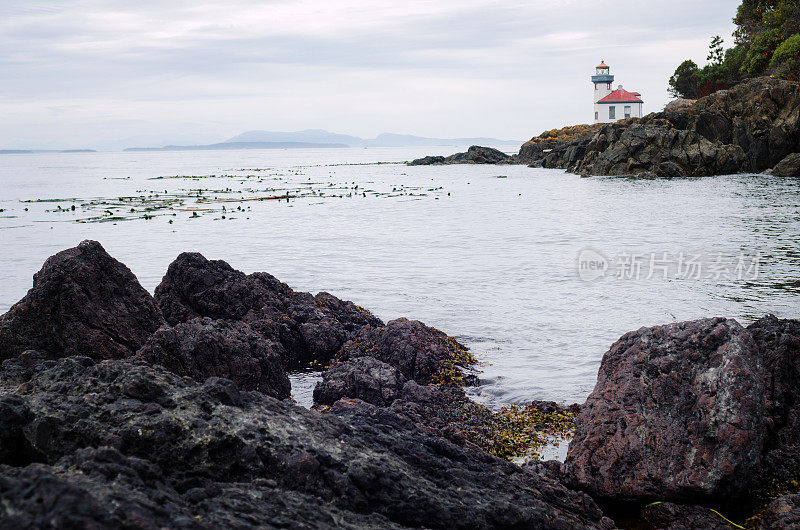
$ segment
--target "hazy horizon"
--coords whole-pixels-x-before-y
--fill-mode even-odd
[[[367,6],[360,2],[235,1],[224,4],[142,1],[133,6],[118,0],[63,0],[27,3],[22,7],[0,2],[0,64],[4,72],[0,93],[0,149],[57,149],[218,142],[250,130],[289,131],[321,129],[370,139],[384,132],[439,138],[482,137],[524,140],[546,129],[590,121],[592,110],[590,75],[601,58],[610,65],[618,83],[643,94],[646,113],[660,110],[668,100],[667,80],[678,64],[688,57],[703,65],[711,35],[721,34],[729,44],[737,2],[720,0],[702,3],[680,0],[667,4],[646,4],[632,0],[613,1],[507,2],[480,0],[393,3],[380,0]]]

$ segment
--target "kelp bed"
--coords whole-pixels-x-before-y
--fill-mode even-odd
[[[146,180],[154,182],[150,189],[139,189],[130,194],[113,196],[36,198],[22,200],[19,208],[8,207],[1,210],[6,218],[31,218],[45,214],[46,218],[30,219],[40,222],[112,223],[141,220],[148,221],[160,217],[167,218],[170,224],[179,219],[192,219],[209,216],[215,220],[249,219],[250,211],[264,203],[294,203],[298,201],[314,204],[331,200],[375,198],[397,198],[415,200],[430,196],[436,199],[443,193],[443,187],[425,187],[400,184],[377,184],[373,182],[343,182],[306,178],[301,169],[277,171],[267,168],[233,170],[230,174],[157,176]],[[175,183],[191,183],[193,185],[176,189],[154,189],[156,181]],[[205,181],[212,185],[205,187],[194,184]],[[43,210],[34,206],[43,204],[48,206]],[[113,181],[120,178],[107,177]]]

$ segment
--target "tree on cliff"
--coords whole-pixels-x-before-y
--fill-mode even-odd
[[[733,20],[736,25],[733,48],[724,50],[721,36],[713,37],[707,58],[708,64],[701,68],[692,61],[684,61],[669,80],[670,91],[674,96],[694,99],[734,85],[748,78],[766,75],[771,75],[792,80],[800,80],[800,0],[742,0]]]
[[[691,60],[686,60],[679,66],[669,80],[669,93],[675,97],[681,97],[691,99],[698,97],[699,69],[696,63]]]

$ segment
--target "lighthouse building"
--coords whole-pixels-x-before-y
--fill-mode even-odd
[[[614,81],[614,76],[610,74],[610,68],[602,60],[591,79],[594,86],[594,123],[611,123],[621,119],[636,117],[641,118],[643,114],[643,101],[639,92],[627,92],[620,84],[616,89],[612,89]]]

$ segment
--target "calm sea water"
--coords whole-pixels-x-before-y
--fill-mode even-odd
[[[645,326],[710,316],[731,316],[745,324],[767,313],[800,318],[800,180],[748,175],[665,181],[578,177],[561,171],[512,166],[465,166],[413,167],[375,162],[400,162],[428,154],[452,154],[456,147],[434,149],[364,149],[7,155],[0,157],[0,313],[22,297],[31,284],[31,278],[48,256],[88,238],[99,240],[112,255],[129,266],[146,288],[152,291],[175,256],[182,251],[197,251],[247,272],[268,271],[298,290],[327,291],[366,307],[385,320],[407,315],[461,338],[483,362],[483,385],[473,392],[477,398],[491,404],[543,399],[581,403],[593,388],[601,356],[623,332]],[[142,209],[165,195],[185,201],[173,210],[153,210],[145,220]],[[579,275],[579,254],[585,271],[608,264],[604,275],[588,282]],[[288,190],[296,199],[226,202],[219,201],[282,195]],[[296,377],[295,393],[308,396],[309,378]],[[119,207],[119,197],[132,197],[133,210]],[[75,222],[105,218],[131,217],[105,222]],[[70,199],[59,202],[23,202],[43,199]],[[198,188],[205,202],[194,204]],[[152,178],[193,175],[201,178]]]

